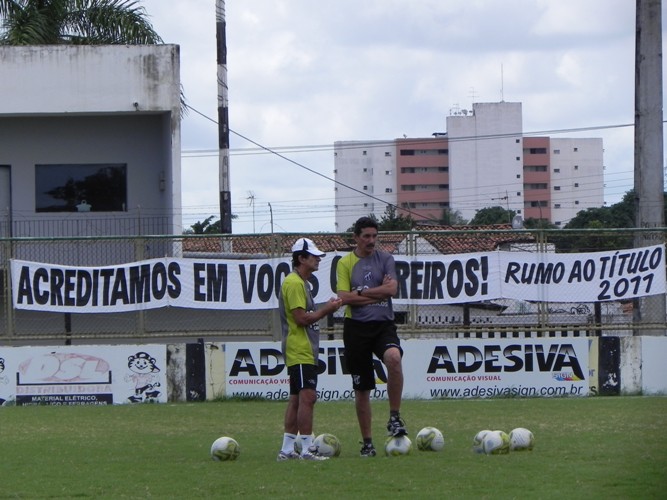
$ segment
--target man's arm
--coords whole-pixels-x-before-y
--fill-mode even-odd
[[[328,315],[336,311],[341,307],[342,303],[341,299],[337,297],[332,298],[318,309],[314,311],[306,311],[302,308],[296,308],[292,310],[292,314],[295,321],[299,326],[306,327],[318,321]]]
[[[395,296],[398,290],[398,285],[396,280],[389,275],[385,275],[382,284],[376,287],[370,288],[364,288],[361,293],[361,297],[373,299],[375,301],[382,301]]]

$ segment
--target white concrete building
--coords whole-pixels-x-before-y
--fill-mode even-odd
[[[449,146],[449,197],[450,209],[460,212],[461,216],[467,220],[471,220],[478,209],[496,205],[508,209],[521,209],[523,205],[522,120],[522,110],[521,103],[478,103],[473,105],[473,110],[465,115],[461,114],[446,117],[447,134]]]
[[[551,220],[557,226],[562,227],[580,211],[588,208],[601,207],[603,203],[604,192],[603,173],[603,147],[601,138],[576,139],[560,138],[551,138],[550,143],[551,189]]]
[[[387,203],[396,205],[396,163],[395,158],[396,148],[394,141],[342,141],[334,143],[335,167],[335,195],[336,231],[346,231],[358,218],[372,213],[380,218],[384,212]]]
[[[108,46],[54,46],[0,47],[0,64],[2,68],[0,111],[0,236],[96,236],[181,233],[180,114],[180,83],[179,48],[175,45]]]
[[[345,231],[359,216],[374,213],[379,219],[386,209],[385,203],[393,203],[417,220],[440,220],[445,209],[459,213],[465,220],[471,220],[479,209],[496,206],[513,211],[525,218],[546,219],[561,228],[580,211],[604,205],[603,147],[601,138],[523,137],[521,103],[500,102],[496,103],[475,103],[472,110],[457,111],[446,119],[447,133],[425,138],[406,138],[384,141],[340,141],[335,143],[336,215],[336,230]]]

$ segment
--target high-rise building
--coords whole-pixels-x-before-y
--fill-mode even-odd
[[[432,137],[398,139],[383,141],[338,141],[334,144],[336,189],[335,202],[336,227],[338,231],[346,231],[359,216],[373,213],[380,219],[388,203],[397,206],[400,213],[418,220],[442,221],[448,211],[470,221],[481,208],[500,206],[527,218],[546,219],[561,228],[581,210],[603,206],[603,147],[601,138],[560,138],[523,136],[521,103],[475,103],[472,110],[458,110],[446,118],[447,133],[434,133]]]

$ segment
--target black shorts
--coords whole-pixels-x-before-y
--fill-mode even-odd
[[[290,395],[296,395],[303,389],[311,389],[316,390],[318,374],[316,365],[308,364],[298,364],[290,366],[287,368],[290,381]]]
[[[381,361],[386,350],[392,347],[398,347],[402,357],[403,351],[400,345],[400,341],[394,321],[385,321],[363,322],[345,317],[344,323],[343,338],[345,349],[346,366],[352,377],[354,390],[371,390],[376,387],[373,354]]]

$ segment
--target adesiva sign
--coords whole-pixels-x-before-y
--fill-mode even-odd
[[[585,338],[527,339],[408,340],[402,342],[403,351],[404,397],[419,399],[459,398],[585,396],[589,394],[589,340]],[[271,399],[286,399],[289,394],[289,380],[279,342],[229,343],[225,346],[226,390],[227,396],[260,397]],[[346,368],[344,348],[341,341],[323,341],[320,345],[318,388],[318,399],[323,400],[352,399],[351,378]],[[376,388],[371,394],[372,399],[385,399],[387,378],[384,365],[375,358]]]

